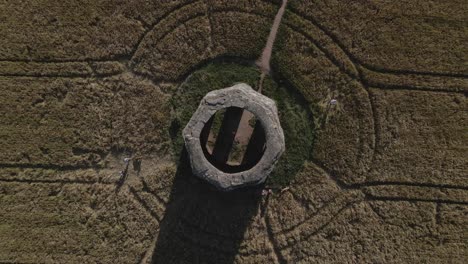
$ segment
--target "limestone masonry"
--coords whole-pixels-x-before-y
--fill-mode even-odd
[[[264,182],[273,169],[274,166],[285,149],[285,143],[283,131],[281,127],[275,102],[271,99],[255,91],[247,84],[241,83],[228,88],[213,91],[208,93],[202,100],[199,107],[183,131],[183,136],[190,159],[192,170],[195,175],[211,183],[217,188],[221,190],[226,191],[245,186],[254,185]],[[254,114],[261,123],[265,131],[266,139],[266,149],[260,161],[252,168],[248,170],[236,173],[226,173],[221,171],[215,167],[208,161],[203,153],[202,147],[200,143],[200,135],[203,128],[208,121],[217,111],[229,107],[238,107],[249,111]]]

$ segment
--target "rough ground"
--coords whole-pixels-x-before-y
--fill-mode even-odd
[[[186,77],[212,60],[227,57],[253,62],[261,54],[274,17],[281,3],[273,0],[222,0],[126,1],[110,0],[58,1],[44,0],[16,1],[0,0],[0,263],[392,263],[464,263],[468,257],[468,100],[468,6],[464,0],[434,1],[386,1],[290,0],[280,29],[271,64],[274,74],[305,100],[313,116],[310,120],[316,129],[312,156],[289,184],[289,189],[264,197],[257,188],[222,195],[191,176],[184,155],[173,151],[173,121],[172,97]],[[143,162],[130,162],[127,178],[120,182],[120,171],[126,169],[122,158],[130,156]],[[336,107],[327,107],[331,98],[338,100]]]

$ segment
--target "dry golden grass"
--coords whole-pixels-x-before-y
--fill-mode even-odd
[[[204,95],[201,79],[196,86],[182,85],[193,72],[216,66],[221,58],[238,63],[239,68],[249,68],[261,53],[280,2],[276,0],[134,1],[35,1],[0,1],[0,186],[0,262],[5,263],[352,263],[464,263],[468,257],[467,228],[468,198],[467,121],[468,61],[467,6],[463,0],[438,1],[324,1],[290,0],[273,53],[273,79],[288,92],[271,94],[281,105],[287,96],[296,96],[301,102],[284,104],[291,109],[300,106],[310,116],[298,115],[299,123],[313,128],[314,141],[311,156],[293,159],[292,151],[284,155],[285,165],[298,161],[300,166],[266,196],[261,195],[262,187],[222,194],[190,175],[187,157],[173,143],[181,138],[177,132],[185,123],[174,125],[177,118],[174,101],[181,89],[194,89],[186,95]],[[229,80],[247,76],[233,70]],[[207,71],[204,78],[213,82],[212,71]],[[125,173],[124,157],[132,158]],[[256,71],[248,79],[255,82]],[[223,85],[218,76],[214,81]]]

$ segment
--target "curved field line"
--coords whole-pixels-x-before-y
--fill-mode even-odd
[[[334,43],[341,50],[349,57],[350,61],[358,64],[366,68],[371,71],[386,73],[407,74],[417,74],[437,76],[448,77],[452,77],[451,75],[437,74],[421,72],[401,72],[388,70],[373,69],[373,67],[362,63],[358,60],[348,51],[344,47],[335,37],[322,26],[315,21],[301,15],[297,15],[308,21],[327,35]],[[307,33],[298,28],[294,28],[293,24],[284,23],[292,30],[305,37],[315,46],[324,53],[327,58],[344,73],[349,76],[362,81],[364,78],[357,78],[342,68],[336,59],[334,59],[327,49],[322,46],[310,36],[305,34]],[[180,5],[169,12],[163,17],[156,22],[144,33],[142,37],[137,43],[134,50],[132,51],[133,55],[140,46],[147,35],[150,32],[158,25],[167,18],[183,8],[197,3],[201,0]],[[270,18],[270,17],[260,13],[240,11],[241,10],[227,9],[222,10],[217,10],[212,13],[233,12],[245,13],[247,14]],[[169,30],[164,34],[158,40],[162,39],[169,34],[176,28],[181,25],[186,23],[191,20],[205,15],[207,14],[200,14],[188,18],[181,23],[178,23],[175,28]],[[37,61],[43,63],[66,62],[71,62],[82,61],[80,60],[62,60],[54,61]],[[365,186],[365,184],[360,185],[353,185],[345,186],[345,188],[360,188]],[[84,61],[110,61],[100,59],[92,60],[85,59]],[[26,167],[21,165],[14,165],[13,167]],[[340,183],[340,188],[347,184]],[[53,169],[48,166],[44,166],[44,168]],[[377,131],[374,131],[374,135],[378,135]],[[5,167],[5,165],[0,164],[0,167]],[[73,169],[84,169],[79,167],[78,167]],[[443,92],[451,93],[451,91],[444,91]],[[376,124],[376,120],[374,120],[374,127]],[[9,60],[0,60],[1,61],[11,61]],[[292,12],[296,13],[298,12],[293,10]],[[372,112],[372,116],[376,117]],[[333,180],[337,183],[337,179]],[[30,166],[34,168],[37,166]],[[454,77],[460,77],[459,75]],[[467,76],[461,76],[464,78]],[[371,99],[371,105],[373,105]],[[376,140],[376,146],[378,141]],[[63,166],[58,168],[64,168]],[[403,186],[406,183],[402,183]],[[440,187],[439,185],[434,187]]]
[[[306,219],[295,224],[285,229],[283,229],[279,232],[273,233],[273,235],[283,235],[291,232],[303,225],[308,221],[314,217],[318,215],[324,210],[326,211],[329,204],[333,204],[340,198],[345,194],[341,193],[340,194],[336,194],[332,199],[328,201],[323,205],[321,207],[317,208],[317,212],[312,214],[309,214]],[[298,201],[297,195],[294,194],[294,192],[290,192],[294,199],[300,203],[303,207],[307,208],[305,204],[304,205],[302,201]]]
[[[455,189],[467,191],[468,191],[468,187],[448,184],[443,184],[423,183],[405,182],[391,181],[374,181],[370,182],[366,182],[359,184],[355,184],[348,186],[351,188],[362,188],[366,187],[383,186],[387,186],[391,185],[398,186],[404,186],[423,187],[434,188]]]
[[[44,180],[39,179],[35,180],[31,179],[0,179],[0,184],[1,182],[10,183],[14,183],[41,184],[72,184],[93,185],[113,185],[116,183],[114,182],[90,181],[84,180],[50,180],[42,179]]]
[[[142,191],[151,195],[160,203],[166,208],[168,203],[163,199],[157,195],[158,194],[153,191],[164,190],[166,190],[170,188],[170,186],[163,187],[151,190],[148,186],[145,180],[143,179],[141,179],[142,185],[143,185],[143,189]]]
[[[23,73],[12,72],[4,73],[0,73],[0,77],[26,78],[32,78],[36,79],[41,78],[48,78],[61,79],[59,78],[68,79],[74,79],[97,78],[102,78],[114,76],[121,74],[126,71],[124,70],[120,72],[119,71],[110,73],[96,73],[94,69],[90,65],[90,72],[86,72],[80,73],[82,72],[69,73],[57,71],[54,73],[41,73],[41,70],[35,72],[32,70],[28,72],[28,70],[21,72]],[[119,64],[122,68],[126,68],[125,64],[119,61],[104,61]],[[45,63],[41,62],[32,62],[30,63],[46,64],[50,63],[51,64],[62,64],[57,62],[49,62]],[[11,62],[14,63],[25,63],[23,62]],[[88,65],[94,62],[88,62],[87,65]]]
[[[143,33],[141,37],[137,42],[132,52],[130,52],[130,56],[129,60],[132,61],[134,58],[136,53],[144,41],[147,36],[155,29],[168,18],[176,13],[181,12],[180,10],[188,6],[195,5],[202,2],[202,0],[197,0],[199,1],[194,1],[187,4],[181,5],[167,14],[155,23],[151,25],[147,31]],[[158,41],[164,38],[175,30],[179,27],[196,18],[206,16],[206,12],[201,12],[199,13],[195,12],[195,14],[189,14],[187,19],[180,21],[174,22],[173,28],[164,28],[160,29],[165,31],[161,36],[156,39]]]
[[[351,72],[347,71],[344,67],[340,66],[346,64],[346,62],[340,63],[327,49],[322,46],[310,36],[305,32],[298,27],[294,27],[293,25],[286,22],[285,25],[293,31],[306,38],[307,40],[324,54],[326,58],[342,72],[351,78],[359,81],[364,86],[359,77],[360,76],[356,76]],[[213,14],[218,13],[228,13],[230,12],[235,13],[248,14],[248,15],[268,18],[270,17],[261,13],[251,12],[245,12],[245,11],[233,8],[227,9],[221,9],[213,11]],[[195,16],[190,16],[185,20],[178,24],[174,29],[166,31],[166,33],[162,34],[157,40],[161,40],[169,34],[176,28],[183,25],[192,20],[205,15],[201,13],[199,14],[195,14]],[[367,90],[363,86],[363,91],[367,94],[368,100],[370,100],[370,96]],[[365,140],[360,140],[361,144],[360,148],[363,148]],[[375,144],[374,140],[371,145],[373,151],[375,148]],[[373,111],[371,114],[372,118],[375,119]],[[376,131],[372,132],[375,136]],[[375,124],[372,125],[375,127]],[[372,112],[372,106],[371,109]]]
[[[360,194],[358,193],[353,193],[349,194],[349,191],[336,195],[332,200],[327,202],[324,206],[320,207],[316,213],[311,215],[306,219],[294,225],[275,233],[275,232],[272,234],[277,235],[285,235],[292,232],[297,229],[298,229],[307,222],[313,218],[321,214],[322,211],[327,211],[331,209],[328,207],[331,207],[341,200],[343,200],[350,197],[355,198],[357,198],[353,196],[357,196]]]
[[[0,169],[9,168],[31,169],[43,169],[47,170],[66,171],[71,171],[80,170],[91,169],[96,170],[103,169],[101,168],[96,166],[76,165],[67,165],[45,164],[20,164],[4,163],[0,163]]]
[[[276,259],[279,264],[286,264],[287,262],[280,250],[280,245],[278,245],[276,238],[275,240],[275,235],[272,229],[272,225],[269,216],[268,218],[266,214],[263,217],[264,223],[266,227],[266,231],[268,236],[268,239],[270,243],[273,250],[274,255]],[[268,208],[270,196],[267,196],[267,200],[264,207]]]
[[[455,77],[468,78],[468,75],[462,74],[453,74],[415,71],[386,69],[371,65],[361,61],[358,59],[350,52],[346,48],[332,33],[310,16],[306,16],[299,11],[293,8],[288,8],[287,10],[297,16],[310,23],[325,34],[337,48],[341,51],[348,57],[350,61],[371,71],[388,74],[408,74],[425,75],[447,77]],[[106,58],[74,60],[69,59],[57,60],[16,60],[0,59],[0,61],[23,62],[39,62],[43,63],[66,62],[93,62],[119,60],[131,60],[147,35],[163,21],[175,13],[187,6],[193,5],[203,1],[202,0],[198,0],[176,6],[157,21],[151,24],[136,43],[132,51],[125,55],[121,55],[110,58]],[[312,41],[320,50],[326,54],[328,59],[332,60],[337,67],[342,68],[338,62],[330,56],[330,53],[314,40],[309,37],[309,41]],[[244,13],[253,14],[266,17],[265,15],[257,12],[249,12],[237,10],[232,10]],[[306,34],[298,28],[294,28],[299,34],[306,36]],[[224,10],[222,9],[208,13],[217,13]],[[188,20],[183,21],[185,22],[179,23],[179,25],[187,22]],[[275,4],[269,1],[265,1],[273,5]],[[350,75],[350,72],[344,71],[349,75]],[[389,88],[388,87],[378,87],[381,88]],[[392,88],[401,88],[395,86]],[[289,24],[292,28],[294,25]],[[285,24],[289,23],[286,20]]]
[[[315,19],[311,16],[309,16],[292,7],[288,7],[287,10],[292,13],[311,23],[331,39],[334,43],[337,46],[346,54],[351,61],[362,66],[371,71],[382,73],[401,75],[413,74],[420,75],[438,76],[445,77],[453,77],[468,78],[468,74],[448,73],[434,72],[416,71],[408,70],[388,69],[369,64],[362,61],[352,54],[338,38],[333,33],[328,30]],[[35,62],[48,63],[71,62],[103,62],[117,60],[117,61],[126,60],[130,60],[134,55],[146,35],[150,32],[162,21],[174,13],[187,6],[203,1],[204,0],[198,0],[190,2],[179,4],[165,14],[155,22],[148,26],[148,28],[137,41],[132,51],[127,54],[121,55],[116,55],[108,58],[84,59],[44,59],[40,60],[20,59],[0,59],[0,61],[11,62]],[[277,5],[270,1],[263,1],[273,5]],[[244,12],[245,13],[252,13],[250,12]]]
[[[468,202],[463,201],[459,201],[443,199],[434,199],[414,198],[408,198],[389,196],[376,196],[368,194],[366,194],[366,200],[369,201],[381,201],[402,202],[419,202],[440,203],[448,204],[461,205],[468,205]]]
[[[316,234],[322,230],[326,227],[339,215],[344,211],[348,209],[356,203],[364,201],[364,195],[360,192],[346,192],[338,197],[334,200],[341,200],[345,203],[341,208],[336,208],[337,203],[333,202],[334,201],[328,203],[320,210],[315,214],[311,216],[299,224],[294,226],[294,227],[279,231],[280,232],[273,233],[274,237],[281,236],[286,238],[293,233],[298,233],[296,234],[302,238],[299,239],[307,239],[312,236]],[[283,245],[278,245],[278,249],[282,250],[294,246],[294,243],[288,241],[284,241]],[[306,230],[305,232],[301,232],[301,227],[310,223],[313,225],[314,222],[319,222],[319,224],[311,227],[312,230]],[[326,219],[319,219],[323,217]]]
[[[122,73],[118,72],[120,73],[104,74],[96,74],[92,73],[86,74],[73,74],[69,75],[65,74],[56,74],[58,75],[50,74],[14,74],[16,73],[8,74],[0,74],[0,77],[15,78],[26,78],[37,79],[41,78],[43,79],[47,78],[60,79],[69,79],[82,80],[92,78],[103,78],[115,76],[122,74]]]
[[[331,53],[308,34],[299,27],[287,21],[287,19],[283,19],[283,25],[288,27],[288,28],[302,36],[303,36],[325,55],[325,57],[335,65],[340,71],[348,76],[353,79],[359,80],[358,76],[348,71],[340,65],[346,65],[346,62],[340,63],[337,59],[333,57],[332,53]],[[267,18],[271,18],[263,13],[257,12],[248,12],[240,9],[234,8],[223,8],[214,11],[213,13],[233,13],[248,14],[253,16],[257,16]]]
[[[182,3],[174,7],[166,13],[160,18],[156,21],[149,25],[148,28],[137,41],[132,50],[127,54],[114,55],[108,58],[101,58],[91,59],[87,58],[83,59],[43,59],[39,60],[23,59],[4,59],[0,58],[0,62],[32,62],[49,63],[72,62],[104,62],[115,61],[130,60],[131,58],[138,48],[139,45],[143,39],[155,26],[168,17],[179,10],[187,6],[203,1],[204,0],[196,0],[186,3]]]
[[[89,58],[81,59],[47,59],[49,60],[44,59],[40,59],[36,60],[32,59],[1,59],[0,57],[0,62],[22,62],[26,63],[30,62],[35,63],[41,63],[45,64],[52,63],[62,63],[83,62],[119,62],[123,60],[128,60],[127,55],[117,55],[112,57],[106,58],[99,58],[93,59]]]
[[[358,64],[372,71],[383,73],[399,74],[404,75],[408,74],[425,75],[433,76],[450,77],[455,77],[468,78],[468,74],[449,73],[417,71],[409,70],[387,69],[366,63],[362,61],[352,54],[345,46],[333,33],[328,30],[316,20],[311,16],[306,15],[296,9],[291,7],[289,10],[300,17],[310,22],[331,38],[335,43],[336,45],[340,47],[355,64]]]
[[[428,86],[424,87],[411,85],[411,84],[404,85],[390,84],[378,83],[374,83],[372,84],[367,84],[366,86],[368,87],[381,89],[388,90],[399,90],[416,91],[427,92],[442,93],[440,92],[446,93],[459,94],[463,94],[468,92],[468,88],[464,89],[462,88],[458,90],[449,90],[442,88],[433,88]]]
[[[150,206],[140,197],[135,189],[131,187],[128,187],[129,194],[130,193],[131,193],[134,200],[144,208],[150,216],[158,222],[158,224],[160,224],[163,218],[163,216],[160,216],[152,210]],[[166,206],[161,206],[164,207]]]
[[[336,67],[341,68],[339,63],[332,58],[329,52],[317,42],[315,41],[303,31],[299,29],[293,27],[289,24],[286,23],[289,28],[299,34],[305,37],[315,46],[325,54],[326,56]],[[0,167],[15,167],[36,168],[55,169],[68,170],[89,169],[92,167],[84,167],[76,166],[78,167],[59,166],[37,165],[20,165],[0,164]],[[206,14],[197,14],[199,15],[189,17],[181,23],[177,25],[173,30],[169,30],[158,39],[159,41],[169,34],[176,28],[192,20],[205,15]],[[231,9],[229,10],[225,9],[216,11],[213,13],[234,12],[242,13],[264,17],[269,17],[262,14]],[[182,5],[179,9],[196,3],[201,2],[202,1],[197,1],[184,5]],[[349,185],[348,188],[357,188],[358,185]],[[350,74],[343,69],[340,70],[344,73],[351,77]],[[160,23],[156,23],[155,24],[152,29],[148,30],[150,31]],[[359,188],[367,186],[369,185],[362,184]],[[171,15],[172,13],[165,15],[165,18]],[[442,91],[444,92],[451,93],[450,91]],[[343,183],[340,184],[340,186],[343,187]],[[336,182],[338,180],[332,179]],[[176,12],[178,9],[173,11]],[[164,18],[159,21],[161,22]]]
[[[293,24],[289,23],[285,19],[284,25],[294,32],[304,37],[313,45],[323,53],[328,60],[344,74],[351,78],[360,82],[367,96],[369,101],[371,101],[371,99],[368,91],[365,87],[359,75],[357,76],[342,66],[347,64],[344,62],[340,63],[339,60],[334,57],[334,55],[321,45],[311,36],[310,36],[299,27],[295,27]],[[261,17],[270,18],[262,13],[251,12],[247,12],[232,8],[227,9],[223,9],[214,11],[213,13],[238,13]],[[371,106],[371,115],[373,120],[375,120],[374,114],[372,106],[372,102],[370,102]],[[375,144],[375,140],[373,140],[372,144],[372,157],[374,154]],[[365,140],[360,140],[361,144],[360,147],[363,148]],[[374,129],[373,133],[375,137],[376,132],[375,129],[376,124],[373,124]],[[197,18],[195,17],[182,22],[186,24],[189,20]],[[360,133],[361,135],[364,133]]]
[[[383,186],[388,186],[392,185],[397,186],[408,186],[417,187],[438,188],[451,189],[468,191],[468,186],[462,186],[450,184],[440,184],[419,182],[412,182],[390,181],[372,181],[353,184],[348,184],[341,181],[319,162],[314,159],[310,161],[315,165],[327,175],[329,179],[335,183],[339,188],[346,190],[346,189],[353,190],[359,190],[366,187]]]

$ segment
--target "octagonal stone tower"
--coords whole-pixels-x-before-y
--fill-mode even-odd
[[[274,168],[274,166],[285,149],[285,141],[283,131],[281,127],[275,102],[271,99],[255,91],[247,84],[241,83],[228,88],[213,91],[208,93],[202,100],[198,108],[186,126],[183,131],[183,136],[190,160],[192,171],[195,175],[207,181],[222,191],[228,191],[236,188],[263,183]],[[218,110],[232,107],[241,108],[252,113],[260,123],[265,135],[265,142],[264,151],[256,164],[252,167],[243,171],[232,173],[228,173],[221,170],[214,166],[205,156],[202,146],[201,134],[205,126]]]

